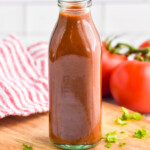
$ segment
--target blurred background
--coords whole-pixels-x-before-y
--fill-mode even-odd
[[[57,0],[0,0],[0,38],[5,36],[8,34],[14,34],[21,38],[27,46],[36,42],[43,41],[49,41],[50,36],[54,26],[57,20],[58,16],[59,9],[57,5]],[[93,4],[92,11],[93,18],[99,32],[103,39],[109,35],[116,34],[125,34],[124,39],[131,43],[135,44],[147,39],[150,35],[150,0],[93,0]]]

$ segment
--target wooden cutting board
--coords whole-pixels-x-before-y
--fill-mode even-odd
[[[49,141],[48,134],[48,113],[43,114],[33,115],[31,116],[26,118],[20,117],[11,117],[0,120],[0,150],[23,150],[23,146],[22,145],[23,143],[32,146],[34,150],[58,150],[57,148],[52,145]],[[135,129],[139,129],[143,127],[144,126],[146,126],[146,128],[150,133],[150,123],[147,119],[142,119],[142,121],[130,121],[128,125],[123,127],[120,126],[115,124],[114,121],[117,117],[121,115],[120,108],[120,107],[111,104],[105,103],[103,101],[102,114],[102,132],[104,136],[107,132],[117,130],[119,134],[120,131],[124,131],[127,132],[123,135],[119,135],[121,136],[128,135],[130,136],[126,139],[119,142],[124,142],[128,143],[125,146],[121,147],[118,146],[118,143],[113,144],[113,146],[109,149],[114,150],[150,150],[150,134],[148,139],[146,140],[142,139],[142,140],[135,138],[133,138],[133,136]],[[91,149],[92,150],[106,150],[104,141],[101,141],[97,146]]]

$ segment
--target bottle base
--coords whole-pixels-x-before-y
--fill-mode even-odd
[[[62,145],[64,144],[59,144],[53,143],[56,147],[67,150],[80,150],[89,149],[97,145],[98,144],[86,145],[68,145],[66,144]]]

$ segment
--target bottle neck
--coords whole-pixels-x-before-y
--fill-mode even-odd
[[[90,0],[58,0],[58,5],[60,8],[60,13],[70,14],[74,15],[72,14],[76,15],[83,14],[90,12],[90,8],[92,4],[92,1]]]

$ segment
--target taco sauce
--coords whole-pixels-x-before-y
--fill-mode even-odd
[[[101,135],[101,44],[100,40],[99,35],[93,23],[90,11],[85,10],[85,8],[81,6],[72,6],[61,12],[60,12],[58,21],[54,31],[50,42],[49,51],[49,88],[50,110],[49,116],[50,126],[50,137],[51,141],[55,144],[82,145],[88,145],[95,144],[100,141]]]

